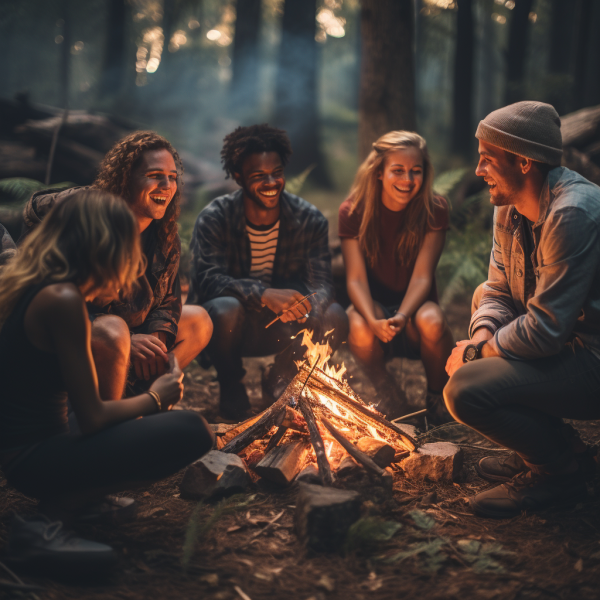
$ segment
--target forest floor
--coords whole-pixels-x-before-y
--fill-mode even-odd
[[[588,500],[568,509],[554,509],[504,520],[481,519],[472,515],[465,498],[491,486],[473,470],[477,461],[490,452],[470,443],[464,448],[465,463],[460,482],[452,484],[418,483],[395,471],[393,493],[386,495],[368,480],[354,480],[352,486],[362,492],[364,514],[379,518],[389,540],[352,539],[343,554],[311,555],[298,542],[293,525],[296,488],[276,489],[257,484],[249,492],[220,505],[200,504],[179,498],[181,473],[145,489],[127,493],[139,501],[139,518],[116,528],[86,526],[78,530],[82,536],[111,544],[121,556],[119,567],[107,580],[62,582],[27,576],[26,581],[39,584],[45,589],[37,594],[40,599],[84,598],[89,600],[162,598],[227,600],[268,599],[304,600],[421,598],[426,599],[590,599],[600,598],[600,481],[591,482]],[[213,371],[206,371],[195,365],[186,370],[183,407],[201,412],[211,422],[216,415],[218,390]],[[420,362],[395,359],[390,364],[416,410],[423,405],[425,378]],[[12,490],[5,480],[0,478],[0,548],[5,542],[12,511],[27,515],[35,511],[35,503]],[[261,408],[260,373],[270,359],[251,359],[247,363],[246,381],[254,407]],[[451,306],[448,317],[457,339],[465,338],[470,303],[466,299]],[[350,383],[365,401],[373,393],[342,346],[334,362],[344,360],[349,368]],[[600,422],[574,423],[586,441],[600,442]],[[269,527],[261,531],[280,512],[281,516]]]

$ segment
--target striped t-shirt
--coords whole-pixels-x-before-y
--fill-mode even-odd
[[[250,242],[251,252],[251,262],[250,277],[261,281],[266,284],[270,284],[272,276],[274,260],[277,246],[279,231],[279,220],[272,225],[263,226],[250,224],[247,220],[246,227]]]

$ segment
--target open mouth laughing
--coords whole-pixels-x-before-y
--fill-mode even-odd
[[[151,194],[150,197],[152,201],[161,206],[165,206],[168,201],[170,197],[168,194]]]
[[[275,189],[265,189],[259,190],[259,194],[267,198],[273,198],[279,194],[280,190],[281,189],[277,188]]]

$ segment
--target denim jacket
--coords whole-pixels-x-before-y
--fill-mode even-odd
[[[496,207],[494,215],[494,234],[488,276],[478,310],[472,316],[469,331],[471,337],[478,328],[485,327],[495,334],[490,343],[503,357],[516,360],[529,360],[557,354],[565,344],[576,342],[586,347],[600,358],[600,188],[564,166],[551,170],[541,191],[539,218],[532,228],[534,247],[529,268],[526,264],[523,247],[523,218],[513,206]]]

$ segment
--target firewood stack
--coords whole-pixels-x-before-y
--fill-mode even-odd
[[[260,477],[277,483],[288,484],[309,464],[316,463],[321,483],[330,487],[342,462],[347,465],[349,458],[377,476],[386,477],[385,467],[406,457],[418,447],[416,441],[371,406],[365,404],[342,377],[345,369],[336,370],[326,365],[330,350],[328,345],[312,344],[311,333],[307,332],[303,341],[309,348],[307,361],[300,364],[298,373],[278,400],[261,414],[231,429],[218,438],[217,447],[222,453],[238,454],[252,471],[256,479]]]

